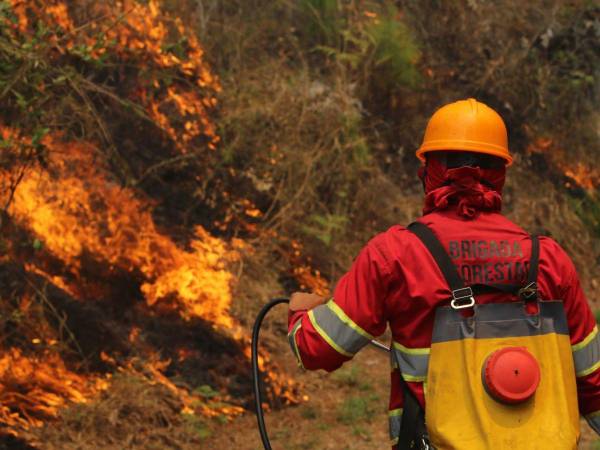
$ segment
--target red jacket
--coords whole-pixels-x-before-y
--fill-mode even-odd
[[[299,311],[289,315],[290,344],[303,367],[310,370],[321,369],[333,371],[347,361],[373,337],[381,336],[389,324],[397,351],[430,348],[436,306],[448,305],[451,293],[444,278],[430,254],[416,237],[404,227],[395,226],[374,238],[363,248],[350,269],[337,283],[332,302],[311,312]],[[528,234],[499,213],[481,212],[475,220],[463,220],[452,209],[425,215],[420,221],[430,227],[444,246],[467,284],[484,283],[524,284],[528,272],[531,242]],[[552,239],[540,236],[540,257],[538,279],[539,294],[542,300],[563,299],[573,348],[577,377],[579,408],[595,429],[600,430],[600,342],[594,317],[584,295],[573,263],[563,249]],[[427,376],[416,367],[405,371],[404,378],[420,402],[426,408],[422,380]],[[399,368],[392,368],[389,410],[396,411],[402,407],[403,399]],[[506,294],[491,293],[477,296],[477,303],[512,301]]]

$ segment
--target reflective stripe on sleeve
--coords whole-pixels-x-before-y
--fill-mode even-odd
[[[397,342],[393,342],[393,358],[395,361],[395,365],[393,362],[393,367],[397,367],[400,369],[402,376],[406,381],[417,382],[422,382],[426,380],[430,350],[429,348],[408,348]]]
[[[297,360],[299,366],[304,369],[304,366],[297,346],[296,335],[298,331],[301,327],[302,320],[300,318],[294,326],[292,330],[288,335],[288,340],[291,348]]]
[[[586,420],[592,429],[599,435],[600,435],[600,411],[599,411],[592,413],[585,416]]]
[[[314,327],[324,340],[336,350],[344,356],[351,357],[371,341],[373,337],[350,319],[331,299],[328,303],[319,306],[309,311],[309,319]]]
[[[392,446],[397,444],[400,433],[403,409],[399,407],[399,409],[390,410],[388,413],[390,439],[392,440]]]
[[[576,374],[577,377],[583,377],[590,374],[600,368],[600,336],[597,327],[594,327],[593,331],[582,341],[572,346],[573,356]]]

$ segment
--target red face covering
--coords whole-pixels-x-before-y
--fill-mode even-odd
[[[476,167],[462,167],[449,169],[445,165],[445,159],[431,154],[428,158],[426,167],[420,167],[419,176],[424,183],[425,191],[425,203],[423,213],[427,214],[435,210],[443,210],[455,205],[459,215],[467,219],[473,219],[479,211],[500,211],[502,200],[501,194],[505,179],[506,167],[489,169]]]

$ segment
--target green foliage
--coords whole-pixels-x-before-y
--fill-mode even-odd
[[[346,425],[355,425],[364,422],[369,422],[376,409],[377,402],[379,399],[378,395],[373,394],[366,396],[353,396],[346,398],[342,404],[337,410],[336,420]]]
[[[197,435],[200,439],[204,439],[210,437],[212,433],[210,429],[204,420],[194,414],[189,414],[181,413],[184,425],[188,431]]]
[[[337,382],[341,384],[345,385],[349,387],[353,387],[357,386],[360,380],[361,371],[359,367],[353,365],[349,367],[345,366],[333,373],[332,378]]]
[[[48,57],[51,52],[51,45],[48,38],[54,33],[40,22],[36,22],[34,33],[15,38],[8,30],[8,24],[18,22],[7,2],[2,1],[0,9],[0,98],[3,102],[4,107],[2,113],[3,118],[10,118],[13,125],[19,125],[27,131],[40,129],[44,111],[48,104],[56,100],[54,92],[47,90],[47,86],[52,86],[61,68],[53,67]]]
[[[580,198],[573,198],[571,202],[576,213],[587,227],[594,233],[597,238],[600,238],[600,198],[598,193],[593,195],[586,193]]]
[[[211,386],[207,385],[201,385],[194,390],[194,392],[198,394],[202,397],[206,399],[211,399],[216,397],[219,393],[212,388]]]
[[[331,429],[331,424],[324,422],[319,422],[317,425],[317,429],[321,431],[327,431]]]
[[[312,420],[316,419],[319,415],[319,412],[315,407],[311,406],[305,406],[301,408],[300,414],[303,418],[308,420]]]
[[[309,217],[302,229],[305,234],[316,237],[318,239],[323,243],[328,246],[330,245],[335,235],[341,233],[344,229],[349,219],[345,216],[331,214],[327,214],[325,215],[313,215]]]
[[[391,10],[377,22],[372,23],[364,30],[372,43],[371,54],[369,60],[373,66],[376,87],[391,90],[398,86],[416,87],[420,79],[419,74],[415,65],[419,58],[419,51],[407,27],[395,17],[397,11]]]
[[[60,37],[63,33],[59,27],[48,27],[40,20],[32,21],[33,32],[23,33],[15,33],[9,29],[10,24],[16,24],[17,20],[10,5],[3,1],[0,5],[0,100],[3,106],[0,116],[0,124],[8,125],[19,133],[14,137],[29,137],[31,140],[3,139],[0,143],[0,165],[6,169],[14,165],[7,155],[17,156],[20,161],[28,164],[34,160],[43,161],[47,152],[43,144],[43,139],[50,131],[60,127],[69,134],[73,133],[79,137],[88,132],[93,134],[98,132],[98,127],[88,126],[95,121],[88,108],[81,108],[83,91],[78,85],[84,77],[83,73],[87,67],[97,70],[102,68],[102,60],[92,61],[90,57],[93,48],[84,46],[75,46],[69,50],[69,57],[57,57],[57,47],[61,45]],[[99,46],[102,41],[101,36],[97,36]],[[89,79],[85,82],[90,85]]]
[[[398,10],[391,1],[379,2],[364,2],[359,5],[347,4],[333,0],[305,0],[302,2],[303,20],[307,25],[300,35],[309,36],[305,44],[311,45],[325,56],[345,65],[351,71],[349,75],[364,86],[389,92],[402,87],[415,87],[421,79],[415,65],[419,58],[419,51],[408,29],[400,19]]]
[[[352,425],[352,433],[354,436],[358,436],[362,438],[364,440],[368,442],[371,441],[371,437],[369,431],[359,424],[356,424]]]
[[[277,429],[272,433],[275,439],[277,440],[281,440],[285,441],[289,440],[292,435],[292,431],[288,426],[284,426],[282,427]]]
[[[220,137],[218,177],[225,173],[221,190],[248,198],[265,214],[260,218],[262,225],[276,230],[278,235],[300,240],[313,265],[327,276],[333,266],[330,256],[346,260],[354,256],[357,249],[371,233],[382,212],[376,202],[359,204],[359,194],[381,180],[374,144],[382,149],[385,137],[373,131],[373,122],[381,123],[380,111],[370,110],[374,98],[391,98],[403,89],[408,92],[416,85],[418,50],[393,1],[344,2],[337,0],[303,0],[296,2],[275,2],[263,0],[253,4],[239,0],[225,0],[223,10],[228,12],[216,22],[208,22],[202,33],[204,43],[218,61],[222,83],[221,106],[223,113],[218,122]],[[270,245],[279,245],[276,238]]]
[[[344,386],[354,389],[358,389],[361,391],[372,391],[373,387],[370,383],[368,376],[363,373],[358,366],[349,366],[341,369],[335,372],[332,376],[334,380]]]
[[[18,3],[28,20],[21,24],[8,1],[0,2],[0,97],[3,107],[0,113],[0,125],[18,130],[18,135],[31,138],[37,161],[44,162],[43,137],[48,133],[65,140],[81,140],[93,144],[115,172],[116,181],[132,185],[140,183],[142,179],[160,176],[165,169],[174,169],[172,164],[160,164],[174,155],[176,141],[186,140],[188,153],[197,152],[198,158],[187,158],[175,168],[183,170],[195,165],[194,172],[199,173],[200,149],[205,149],[212,133],[212,125],[207,115],[216,99],[212,98],[218,89],[218,83],[202,60],[193,51],[186,27],[164,13],[161,6],[157,13],[156,28],[167,31],[164,36],[153,34],[150,27],[135,27],[135,9],[118,13],[124,6],[118,2],[65,1],[60,3],[66,30],[54,21],[54,13],[43,14],[44,2],[36,0]],[[191,107],[179,108],[173,106],[174,97],[196,104],[206,100],[203,110],[190,112]],[[189,134],[194,122],[205,124]],[[8,165],[0,155],[0,165],[6,169]],[[159,114],[152,114],[153,107],[161,110]],[[136,39],[139,44],[127,46]],[[198,203],[199,192],[193,202]],[[113,6],[114,14],[107,13]]]
[[[33,240],[32,246],[34,250],[41,250],[43,247],[43,242],[37,238]]]
[[[306,41],[312,45],[324,45],[335,46],[339,45],[340,31],[344,24],[344,19],[340,14],[340,8],[338,5],[338,0],[299,0],[298,7],[304,20],[304,25],[300,31],[305,37]]]

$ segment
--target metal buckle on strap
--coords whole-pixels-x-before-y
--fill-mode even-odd
[[[460,309],[469,308],[475,305],[475,301],[473,292],[470,286],[452,291],[452,295],[453,299],[451,302],[451,307],[454,309]],[[465,299],[468,299],[467,302],[460,302]]]
[[[518,296],[525,300],[529,300],[534,298],[537,296],[538,290],[537,283],[535,282],[531,282],[531,283],[524,287],[518,290]]]

